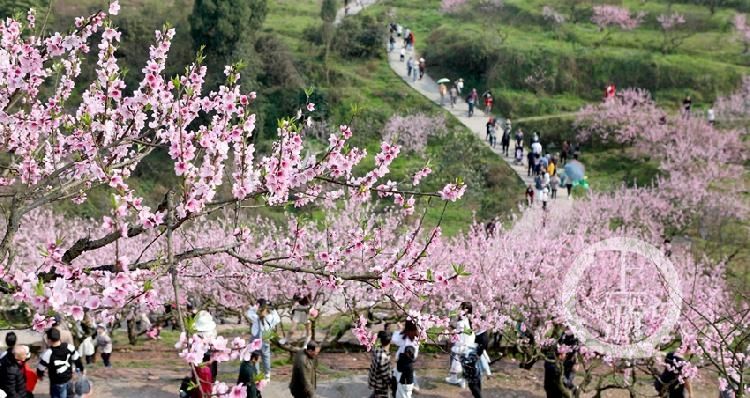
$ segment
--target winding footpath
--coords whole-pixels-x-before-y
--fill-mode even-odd
[[[400,49],[397,42],[397,48],[387,54],[390,68],[410,87],[452,115],[470,130],[498,156],[503,159],[523,183],[524,187],[530,184],[533,186],[533,178],[527,175],[526,159],[520,164],[516,163],[512,156],[515,143],[511,141],[510,157],[504,155],[501,151],[501,146],[498,141],[495,148],[491,147],[486,139],[486,123],[488,118],[482,110],[483,106],[476,108],[473,117],[468,117],[468,106],[463,99],[459,99],[457,104],[452,108],[449,103],[449,98],[445,99],[445,105],[441,105],[438,85],[434,79],[426,73],[421,80],[413,81],[407,74],[406,62],[400,61],[399,53]],[[545,215],[541,208],[541,202],[535,200],[534,207],[525,207],[521,217],[513,226],[513,232],[520,232],[529,229],[535,230],[541,227],[544,222]],[[550,212],[567,214],[571,207],[573,200],[568,197],[563,186],[558,191],[557,199],[549,199],[548,208]],[[411,56],[418,61],[419,55],[414,51],[407,51],[406,59]],[[465,87],[463,95],[470,91],[472,87]],[[504,124],[504,119],[499,117],[500,125]],[[524,154],[528,153],[529,148],[524,148]]]

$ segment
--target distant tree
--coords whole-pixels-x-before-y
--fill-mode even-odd
[[[337,0],[323,0],[321,7],[321,18],[324,22],[333,23],[335,20],[337,13]]]
[[[679,27],[687,22],[682,14],[680,14],[675,12],[671,14],[661,14],[657,19],[660,25],[663,37],[661,49],[662,53],[666,54],[669,53],[681,45],[686,38],[690,36],[689,32],[680,31]]]
[[[727,0],[695,0],[695,3],[704,6],[708,7],[711,14],[712,15],[715,13],[717,8],[725,6],[727,4]]]
[[[25,15],[30,8],[34,8],[37,12],[47,8],[49,4],[49,0],[0,0],[0,17],[4,18],[11,17],[19,13]]]
[[[735,28],[744,47],[743,54],[747,54],[750,50],[750,27],[747,23],[747,16],[744,14],[736,14],[734,18],[734,24]]]
[[[222,63],[230,57],[241,41],[254,37],[254,33],[263,25],[268,9],[267,0],[195,0],[193,12],[189,19],[191,27],[191,34],[196,48],[205,45],[209,54],[219,56]]]
[[[610,26],[616,26],[625,31],[633,30],[639,26],[647,15],[641,11],[631,16],[629,9],[611,5],[593,6],[593,14],[591,21],[596,24],[604,35],[602,39],[598,44],[602,44],[608,40],[611,34]]]

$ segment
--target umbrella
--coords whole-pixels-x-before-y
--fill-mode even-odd
[[[446,83],[450,83],[448,82],[452,81],[446,78],[442,78],[437,81],[438,84]]]
[[[583,164],[576,160],[572,160],[564,166],[565,174],[572,182],[578,181],[584,179],[585,173],[585,168]]]

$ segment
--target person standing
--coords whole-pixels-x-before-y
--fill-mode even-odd
[[[23,371],[25,379],[26,395],[27,398],[35,398],[33,393],[37,383],[38,379],[36,372],[31,368],[28,362],[31,356],[30,351],[30,347],[26,345],[22,345],[20,346],[23,351]]]
[[[73,367],[82,373],[84,370],[80,356],[73,346],[61,341],[60,330],[53,327],[47,332],[47,340],[50,346],[42,353],[37,369],[37,373],[40,380],[44,378],[45,372],[49,370],[50,398],[67,398],[68,386],[73,375]]]
[[[691,110],[692,106],[692,100],[690,95],[687,95],[683,101],[682,104],[682,110],[683,114],[682,115],[684,119],[689,119],[690,117]]]
[[[654,385],[658,392],[660,397],[667,398],[693,398],[692,389],[689,379],[685,379],[681,383],[682,369],[687,362],[675,353],[669,352],[665,359],[665,369],[655,382]]]
[[[415,82],[418,80],[419,72],[419,63],[418,61],[414,61],[414,66],[412,70],[412,81]]]
[[[6,333],[5,338],[5,342],[7,350],[5,351],[0,352],[0,360],[4,358],[7,355],[12,353],[17,341],[17,336],[15,332],[11,331],[10,331]]]
[[[391,390],[391,374],[390,351],[391,334],[385,331],[380,331],[377,336],[380,343],[380,346],[373,349],[372,355],[372,359],[368,374],[368,386],[373,392],[370,398],[389,398],[389,394]]]
[[[491,93],[488,93],[486,97],[485,98],[485,112],[488,116],[489,115],[491,114],[494,101],[494,99]]]
[[[516,132],[515,137],[516,145],[517,147],[520,146],[522,147],[523,143],[523,139],[524,135],[523,131],[519,128]]]
[[[110,362],[112,351],[112,339],[108,334],[106,328],[102,325],[98,325],[97,330],[96,345],[101,356],[105,368],[111,368],[111,360]]]
[[[462,78],[459,78],[457,82],[456,81],[456,86],[458,93],[459,98],[462,94],[462,93],[464,86],[464,82]]]
[[[408,50],[409,48],[408,43],[409,45],[409,39],[411,31],[407,28],[404,28],[404,36],[403,34],[404,42],[404,48]]]
[[[315,397],[316,385],[316,358],[319,352],[317,345],[314,341],[309,341],[304,350],[298,351],[295,355],[293,364],[291,380],[289,386],[291,394],[295,398],[311,398]]]
[[[410,56],[406,64],[407,68],[407,76],[410,77],[411,77],[413,69],[414,69],[414,61],[413,57]]]
[[[707,110],[707,120],[708,122],[712,127],[715,123],[715,112],[713,108],[714,107],[712,107]]]
[[[254,339],[262,339],[261,354],[261,361],[263,368],[265,379],[270,381],[271,373],[271,355],[270,342],[268,341],[267,334],[274,330],[276,326],[280,323],[280,318],[276,310],[270,308],[270,303],[264,299],[257,300],[257,307],[252,307],[247,311],[246,315],[251,323],[251,337]]]
[[[391,52],[394,50],[396,41],[392,34],[391,36],[390,34],[389,39],[389,52]]]
[[[560,179],[555,173],[550,179],[551,200],[552,199],[556,199],[557,191],[560,184]]]
[[[260,357],[260,351],[255,351],[250,353],[250,357],[245,360],[241,361],[237,383],[246,387],[247,394],[247,398],[261,398],[255,381],[255,377],[257,373],[257,367]]]
[[[26,358],[26,354],[22,346],[14,346],[11,351],[0,360],[0,390],[4,392],[8,398],[27,398],[26,383],[24,370],[24,363]]]
[[[449,91],[450,97],[450,102],[451,108],[454,108],[455,104],[457,103],[458,91],[455,84],[453,85],[452,85]]]
[[[443,106],[444,106],[444,102],[448,92],[446,85],[443,83],[442,82],[439,86],[440,101],[440,105]]]
[[[565,387],[563,380],[563,372],[561,364],[564,359],[564,354],[559,354],[555,352],[548,355],[544,363],[544,388],[547,398],[568,398],[572,397],[572,393],[569,389]]]
[[[476,88],[473,88],[468,97],[467,96],[468,112],[468,117],[472,117],[474,112],[474,108],[479,97]]]
[[[415,361],[419,352],[419,343],[418,338],[419,332],[416,324],[412,320],[407,319],[402,330],[393,334],[390,342],[397,347],[396,356],[397,360],[407,347],[412,347],[414,351],[414,357]],[[401,375],[397,367],[394,371],[394,377],[392,387],[392,392],[394,396],[397,396],[397,388]]]
[[[401,62],[404,62],[405,58],[406,52],[404,48],[401,48],[399,54],[399,58]]]
[[[534,152],[530,151],[527,155],[527,176],[532,176],[532,173],[534,169],[534,163],[535,157]]]
[[[567,141],[563,141],[561,151],[560,159],[563,165],[565,165],[567,161],[569,155],[570,149],[570,145]]]
[[[413,392],[415,379],[414,372],[414,363],[416,359],[416,349],[412,346],[407,346],[402,353],[398,355],[397,363],[398,379],[398,384],[396,392],[396,398],[411,398]]]
[[[426,69],[426,62],[424,58],[420,58],[419,61],[419,79],[420,81],[423,77],[425,73]]]
[[[546,211],[547,210],[548,196],[548,189],[545,185],[541,190],[540,197],[542,204],[542,209]]]
[[[459,311],[460,313],[455,326],[455,333],[458,333],[458,339],[451,349],[449,375],[446,379],[447,384],[458,384],[464,387],[467,381],[463,378],[459,378],[458,374],[462,372],[461,358],[466,355],[469,350],[474,348],[475,342],[475,336],[471,328],[469,317],[472,313],[472,305],[468,301],[461,304]]]

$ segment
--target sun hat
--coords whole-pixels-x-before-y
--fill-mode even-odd
[[[195,322],[194,327],[197,332],[210,332],[216,330],[216,324],[213,319],[210,313],[202,309],[195,317]]]

